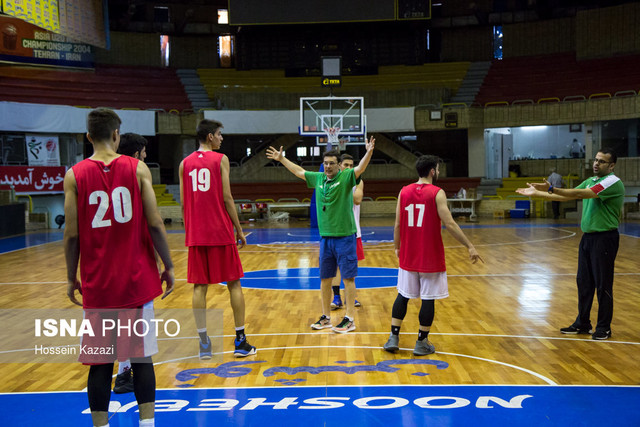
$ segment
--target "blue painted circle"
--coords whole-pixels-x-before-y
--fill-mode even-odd
[[[282,269],[264,270],[245,272],[245,276],[241,280],[242,288],[285,290],[320,290],[319,268],[288,268]],[[361,289],[368,288],[382,288],[395,287],[397,282],[397,269],[393,268],[363,267],[358,267],[358,275],[355,280],[357,288]]]

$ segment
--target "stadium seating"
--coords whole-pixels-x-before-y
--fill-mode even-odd
[[[574,53],[510,58],[494,61],[482,85],[476,100],[480,105],[528,102],[534,103],[585,100],[591,97],[626,95],[634,95],[640,88],[640,55],[625,56],[577,61]]]
[[[191,109],[192,106],[174,70],[148,67],[100,66],[93,70],[65,70],[20,66],[0,66],[0,100],[7,101],[95,107],[127,108],[177,110]]]
[[[451,95],[460,87],[470,63],[466,62],[423,64],[418,66],[380,66],[378,74],[358,76],[343,75],[342,87],[333,89],[333,95],[338,96],[356,95],[367,97],[369,107],[387,107],[446,102]],[[233,69],[198,69],[198,75],[210,98],[221,100],[226,108],[237,109],[296,108],[299,96],[328,96],[328,89],[320,87],[320,77],[285,77],[285,70],[262,70],[240,71]]]

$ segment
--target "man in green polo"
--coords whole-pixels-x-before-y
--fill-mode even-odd
[[[341,171],[339,167],[339,153],[336,149],[325,152],[323,156],[324,172],[311,172],[285,158],[282,147],[277,151],[274,147],[267,148],[267,158],[281,162],[291,172],[300,179],[305,180],[309,188],[315,188],[316,207],[320,237],[320,272],[322,308],[323,312],[319,320],[311,325],[312,329],[318,330],[331,327],[334,332],[345,333],[355,330],[355,279],[357,275],[356,228],[353,212],[353,188],[368,165],[375,145],[375,139],[372,138],[366,142],[366,153],[356,168]],[[346,307],[345,318],[336,326],[332,326],[330,315],[330,306],[332,295],[331,284],[337,272],[339,266],[345,285]]]
[[[564,334],[592,334],[593,340],[605,340],[611,337],[611,323],[613,311],[613,299],[612,292],[615,260],[619,245],[619,236],[618,229],[625,192],[623,183],[613,172],[618,157],[612,149],[600,149],[593,163],[594,176],[587,179],[574,189],[555,188],[546,181],[542,183],[528,184],[528,188],[517,189],[516,192],[528,196],[545,198],[554,201],[564,201],[578,199],[584,199],[581,228],[584,233],[579,246],[579,253],[577,279],[578,295],[578,315],[573,324],[560,330]],[[590,315],[594,294],[597,289],[598,303],[598,321],[594,333],[592,329]]]

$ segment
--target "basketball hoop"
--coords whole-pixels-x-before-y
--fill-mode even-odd
[[[327,146],[332,148],[330,149],[339,148],[340,150],[344,150],[344,143],[341,144],[339,137],[340,133],[340,127],[331,127],[329,128],[324,128],[323,130],[327,137]]]

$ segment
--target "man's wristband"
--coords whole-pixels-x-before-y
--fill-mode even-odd
[[[550,194],[554,194],[553,189],[554,191],[554,189],[553,185],[550,185],[548,189],[548,193]]]

